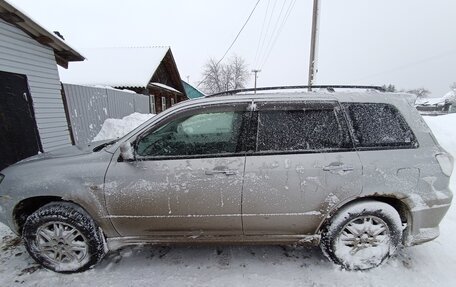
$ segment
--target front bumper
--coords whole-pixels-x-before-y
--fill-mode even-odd
[[[2,223],[9,227],[12,231],[16,233],[16,231],[14,227],[13,229],[12,211],[7,207],[11,205],[11,197],[6,195],[0,195],[0,223]]]

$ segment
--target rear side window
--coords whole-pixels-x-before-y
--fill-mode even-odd
[[[348,132],[343,121],[342,126],[334,107],[302,107],[291,106],[282,108],[266,109],[260,109],[258,115],[258,128],[257,151],[316,151],[337,149],[349,147],[350,143]]]
[[[375,148],[413,148],[418,146],[415,136],[403,117],[397,109],[393,106],[388,104],[374,103],[344,103],[343,105],[349,117],[354,133],[355,143],[358,147]]]

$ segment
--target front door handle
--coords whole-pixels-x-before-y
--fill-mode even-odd
[[[215,169],[213,170],[206,170],[205,173],[207,175],[224,174],[228,176],[231,175],[235,175],[237,174],[237,170],[233,170],[229,169],[219,170]]]

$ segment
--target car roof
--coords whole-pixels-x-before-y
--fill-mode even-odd
[[[233,95],[213,96],[209,96],[187,101],[185,102],[189,104],[199,104],[226,103],[252,101],[278,101],[282,102],[287,101],[328,101],[351,102],[376,103],[393,103],[406,101],[413,104],[416,98],[415,95],[404,93],[394,93],[374,91],[334,92],[321,91],[309,92],[282,92],[264,92],[253,94],[255,93],[242,93]]]

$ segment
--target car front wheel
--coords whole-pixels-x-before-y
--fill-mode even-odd
[[[29,253],[38,263],[51,270],[62,273],[82,272],[93,266],[101,260],[105,254],[102,233],[90,216],[80,207],[74,204],[65,202],[56,202],[45,205],[28,217],[23,228],[23,239]]]
[[[377,267],[395,252],[402,239],[402,226],[401,219],[397,211],[391,206],[383,202],[371,201],[363,201],[343,207],[332,219],[322,232],[321,247],[324,254],[335,263],[349,270],[364,270]]]

